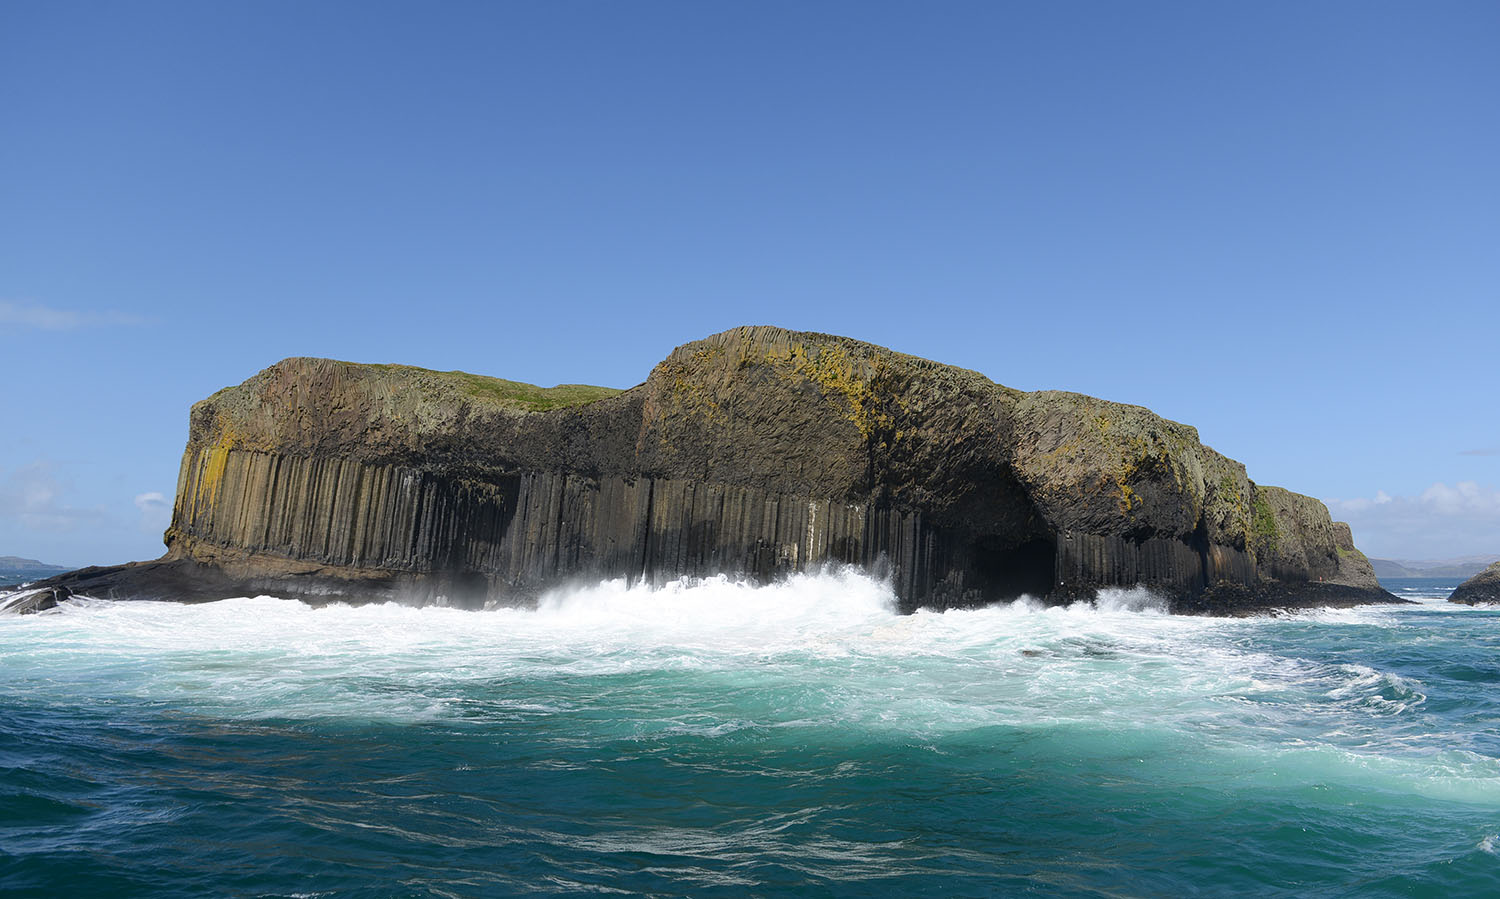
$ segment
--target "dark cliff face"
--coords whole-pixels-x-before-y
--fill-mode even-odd
[[[1013,391],[974,373],[836,336],[748,326],[675,349],[639,386],[623,392],[581,387],[542,389],[470,375],[291,358],[194,406],[164,562],[275,594],[479,603],[521,601],[571,578],[621,577],[657,581],[725,572],[764,579],[836,562],[889,571],[904,607],[970,605],[1027,594],[1060,600],[1089,595],[1100,586],[1147,584],[1187,603],[1219,587],[1236,586],[1251,604],[1258,586],[1325,583],[1354,598],[1383,598],[1368,563],[1318,501],[1251,483],[1240,465],[1199,444],[1196,430],[1134,407],[1066,393]],[[129,575],[118,576],[115,593],[129,593]]]
[[[1462,583],[1449,598],[1452,602],[1464,603],[1472,605],[1484,603],[1500,603],[1500,562],[1496,562],[1478,574]]]

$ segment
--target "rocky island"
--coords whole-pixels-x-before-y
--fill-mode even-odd
[[[1460,584],[1449,598],[1450,601],[1472,605],[1483,603],[1500,603],[1500,562],[1497,562]]]
[[[1196,430],[1133,406],[1065,392],[1011,390],[975,373],[843,337],[743,326],[677,348],[635,388],[539,387],[462,373],[304,358],[287,359],[194,405],[164,556],[156,561],[75,571],[39,584],[28,605],[41,608],[72,592],[96,597],[201,600],[261,593],[321,602],[394,600],[470,607],[522,603],[571,580],[611,578],[653,582],[723,573],[763,580],[833,564],[854,564],[889,576],[904,610],[971,606],[1028,595],[1055,603],[1090,597],[1101,587],[1145,585],[1167,596],[1176,611],[1233,614],[1277,607],[1392,601],[1342,525],[1315,499],[1251,482],[1242,465],[1201,444]]]

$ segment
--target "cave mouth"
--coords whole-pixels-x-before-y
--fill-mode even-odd
[[[1057,547],[1055,541],[1046,537],[1034,537],[1019,543],[996,535],[986,535],[975,540],[972,549],[974,584],[988,600],[1013,600],[1023,595],[1041,599],[1051,594],[1056,566]]]
[[[484,608],[488,599],[489,581],[486,575],[480,572],[471,570],[448,571],[441,582],[446,593],[448,605],[464,609],[475,610]]]

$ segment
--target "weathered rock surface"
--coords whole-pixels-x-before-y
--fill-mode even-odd
[[[565,386],[548,390],[468,374],[290,358],[195,405],[163,560],[52,579],[79,594],[199,599],[254,592],[323,600],[395,599],[474,606],[525,601],[568,580],[614,577],[655,581],[725,572],[764,580],[833,562],[888,571],[905,608],[973,605],[1027,594],[1059,601],[1090,595],[1100,587],[1145,584],[1167,594],[1181,609],[1225,613],[1316,598],[1319,604],[1390,600],[1348,533],[1316,500],[1249,481],[1243,466],[1200,444],[1196,430],[1136,407],[1063,392],[1016,392],[978,374],[841,337],[745,326],[680,347],[630,391]]]
[[[1473,605],[1481,603],[1500,603],[1500,562],[1496,562],[1478,574],[1462,583],[1449,597],[1449,601]]]

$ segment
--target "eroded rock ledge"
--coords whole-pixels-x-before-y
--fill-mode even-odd
[[[1092,595],[1099,587],[1144,584],[1170,596],[1180,610],[1231,613],[1272,606],[1390,601],[1349,534],[1317,500],[1250,481],[1243,466],[1200,444],[1196,430],[1139,408],[1069,393],[1012,391],[978,374],[846,338],[745,326],[679,347],[630,391],[571,386],[547,389],[466,374],[300,358],[286,360],[193,406],[165,557],[154,562],[76,572],[44,583],[95,596],[208,599],[250,592],[319,600],[398,600],[471,606],[524,602],[566,581],[615,577],[656,582],[725,572],[764,580],[836,562],[888,572],[905,609],[975,605],[1027,594],[1059,602]]]

